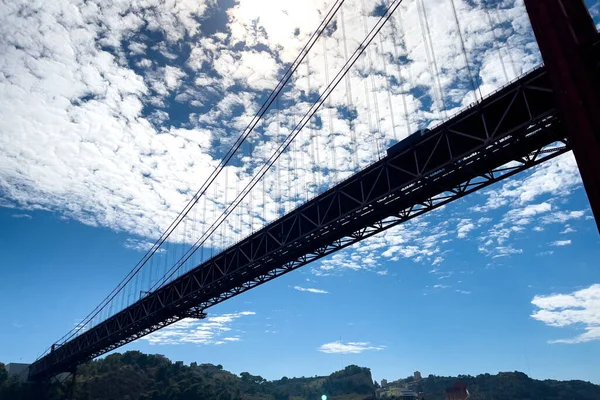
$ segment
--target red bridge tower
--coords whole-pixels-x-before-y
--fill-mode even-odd
[[[600,87],[597,71],[598,56],[594,54],[593,44],[599,40],[598,32],[583,0],[524,0],[539,47],[551,81],[554,87],[555,99],[559,115],[570,137],[574,154],[599,232],[600,230]]]

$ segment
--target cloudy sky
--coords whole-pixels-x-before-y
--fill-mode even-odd
[[[141,291],[156,286],[163,275],[195,241],[207,239],[175,276],[383,156],[387,147],[418,129],[434,126],[541,63],[521,0],[405,0],[302,131],[296,127],[393,2],[346,0],[234,157],[199,198],[195,195],[284,75],[335,2],[282,0],[194,1],[123,0],[111,1],[0,1],[0,249],[2,270],[0,290],[5,299],[0,330],[0,361],[30,361],[83,320],[88,326],[135,300]],[[600,383],[600,375],[590,366],[600,354],[600,281],[593,262],[600,256],[598,235],[571,153],[349,248],[209,310],[207,321],[185,320],[126,347],[161,353],[177,360],[220,363],[234,372],[248,371],[268,377],[325,374],[352,362],[372,368],[376,379],[401,377],[417,369],[428,375],[520,370],[536,377],[585,379]],[[149,262],[94,321],[83,319],[133,267],[191,199],[198,201]],[[211,236],[210,227],[253,179],[286,137],[295,137],[277,161]],[[597,2],[587,1],[598,25],[600,10]]]

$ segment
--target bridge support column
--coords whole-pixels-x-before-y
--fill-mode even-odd
[[[71,379],[72,377],[71,383],[69,386],[67,397],[67,400],[75,400],[76,392],[76,382],[77,366],[73,368]]]
[[[599,232],[600,232],[600,85],[596,70],[598,59],[594,56],[592,44],[598,40],[599,36],[591,17],[583,0],[524,0],[541,53],[554,89],[557,109],[570,137],[574,154]]]

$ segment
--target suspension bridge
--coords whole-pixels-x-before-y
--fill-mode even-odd
[[[600,221],[600,95],[598,81],[600,38],[583,0],[524,0],[543,62],[526,73],[507,74],[515,58],[493,17],[498,11],[483,1],[476,6],[486,18],[493,41],[488,49],[502,69],[506,83],[500,88],[483,95],[478,75],[483,61],[472,59],[468,35],[460,21],[454,0],[447,1],[457,43],[460,77],[444,76],[447,67],[436,60],[436,47],[431,34],[435,12],[426,0],[417,0],[403,7],[401,0],[378,4],[370,12],[362,1],[362,39],[352,40],[346,25],[354,8],[338,0],[324,13],[324,18],[240,136],[232,144],[203,185],[135,267],[79,325],[54,344],[29,367],[29,379],[42,380],[63,372],[73,372],[78,365],[185,318],[204,318],[208,308],[323,257],[571,150],[575,156],[596,222]],[[418,16],[427,76],[420,78],[411,73],[408,41],[414,32],[404,31],[401,12]],[[458,80],[455,88],[464,87],[460,97],[472,99],[470,105],[447,94],[447,80]],[[415,115],[414,99],[427,104],[430,112],[426,124]],[[343,57],[327,57],[329,45],[341,44]],[[311,73],[317,61],[316,50],[323,63],[322,73]],[[365,146],[374,150],[374,157],[366,162],[362,155]],[[420,93],[418,79],[427,79],[430,90]],[[363,147],[357,142],[360,134],[369,136]],[[345,131],[335,126],[340,120],[346,121]],[[409,134],[399,139],[401,127]]]

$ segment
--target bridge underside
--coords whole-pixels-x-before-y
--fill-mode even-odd
[[[570,144],[565,129],[556,114],[552,89],[545,69],[540,67],[432,130],[431,134],[411,148],[383,159],[344,181],[276,221],[106,320],[62,345],[31,365],[30,379],[43,379],[60,372],[70,371],[77,365],[114,349],[186,317],[203,317],[205,309],[322,257],[524,170],[569,150]],[[548,149],[541,150],[552,143],[558,144]]]

